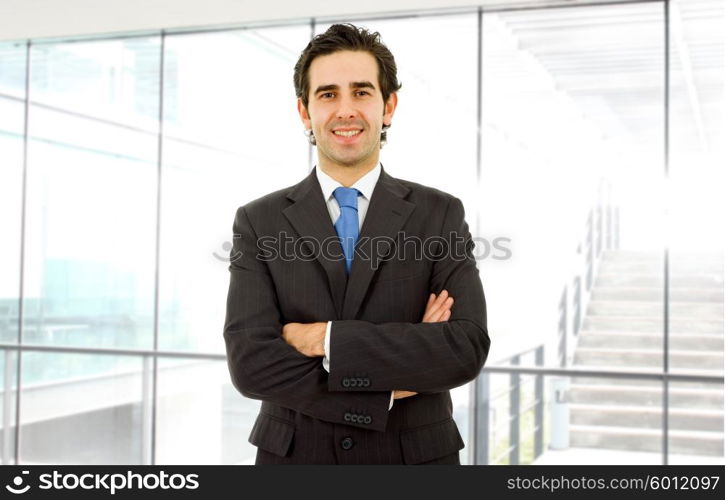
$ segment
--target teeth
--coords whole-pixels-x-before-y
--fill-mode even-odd
[[[334,135],[335,134],[340,136],[349,137],[356,135],[360,133],[360,130],[354,130],[352,131],[334,131]]]

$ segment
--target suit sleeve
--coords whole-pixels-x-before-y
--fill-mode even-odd
[[[473,253],[473,242],[465,220],[463,204],[453,196],[448,206],[441,231],[446,247],[443,257],[433,262],[429,291],[438,294],[445,288],[454,299],[450,318],[447,322],[427,323],[390,322],[378,324],[357,320],[337,320],[332,322],[330,337],[330,349],[334,359],[328,381],[330,391],[380,391],[397,389],[414,391],[420,393],[445,391],[467,383],[478,375],[488,356],[490,341],[487,330],[485,297]],[[365,387],[350,383],[364,373],[371,383]],[[451,244],[451,234],[459,236],[458,251]]]
[[[263,400],[298,411],[311,417],[333,423],[349,425],[384,432],[387,421],[390,391],[382,391],[341,393],[328,391],[328,373],[323,369],[320,357],[306,357],[284,341],[281,335],[283,325],[276,292],[266,261],[259,259],[256,235],[244,206],[237,210],[233,228],[234,242],[230,260],[230,276],[224,332],[228,365],[233,385],[243,395],[249,398]]]

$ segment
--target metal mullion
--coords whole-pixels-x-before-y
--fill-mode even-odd
[[[476,115],[476,182],[477,190],[480,190],[481,184],[481,154],[482,140],[481,135],[482,113],[482,84],[483,32],[482,28],[483,18],[481,6],[477,8],[477,29],[476,76],[477,80],[476,95],[477,108]],[[471,437],[469,451],[469,464],[476,464],[476,450],[479,432],[477,414],[479,407],[478,397],[480,380],[476,377],[470,387],[469,394],[469,398],[471,402],[469,406],[469,434]],[[481,221],[480,206],[476,205],[475,231],[477,236],[481,236]],[[488,412],[488,405],[483,408]]]
[[[164,102],[165,40],[165,33],[162,29],[160,37],[159,86],[158,133],[157,158],[157,183],[155,253],[154,299],[153,352],[151,356],[152,361],[150,425],[150,457],[151,465],[155,465],[156,451],[156,432],[158,385],[158,358],[156,354],[159,349],[159,336],[160,266],[161,226],[161,213],[163,146]],[[146,366],[146,360],[143,365]]]
[[[107,355],[118,356],[132,356],[136,357],[151,356],[155,355],[159,357],[193,359],[202,359],[218,361],[226,361],[226,354],[216,353],[191,352],[179,351],[156,351],[149,349],[98,348],[90,347],[26,344],[21,346],[16,344],[0,343],[0,349],[14,351],[53,352]]]
[[[395,12],[383,13],[369,13],[354,15],[347,15],[321,16],[315,17],[319,22],[325,24],[330,24],[351,22],[352,23],[405,20],[426,18],[431,17],[439,17],[463,15],[476,13],[482,7],[464,7],[462,8],[440,8],[429,10],[420,11],[416,10],[407,10]]]
[[[25,72],[25,92],[23,138],[23,157],[21,197],[21,223],[20,246],[20,264],[18,310],[18,330],[17,345],[21,347],[23,340],[24,300],[25,241],[27,214],[26,216],[27,193],[28,147],[30,91],[30,69],[31,41],[27,39],[25,61],[26,65]],[[16,384],[14,452],[15,465],[19,465],[20,439],[20,430],[21,420],[20,413],[22,386],[22,356],[19,350],[16,357]]]
[[[611,1],[604,0],[600,1],[583,4],[573,3],[568,3],[545,5],[538,6],[534,5],[515,7],[498,7],[484,8],[484,13],[504,13],[511,12],[534,11],[542,11],[556,9],[581,8],[594,7],[603,7],[617,5],[634,5],[650,3],[659,3],[667,0],[617,0]]]
[[[312,143],[308,141],[308,168],[307,173],[309,174],[313,168],[314,158],[313,147]],[[316,20],[313,16],[309,21],[310,31],[310,40],[314,39],[316,27]]]
[[[669,175],[669,119],[670,67],[669,63],[670,55],[670,34],[669,30],[670,16],[670,5],[669,0],[665,0],[664,5],[664,138],[664,185],[667,186]],[[664,250],[663,331],[663,370],[665,374],[669,373],[669,280],[670,276],[669,269],[669,243],[665,237]],[[662,411],[662,465],[668,465],[669,457],[669,381],[666,376],[662,382],[663,386]],[[665,234],[669,236],[668,222],[669,218],[669,199],[665,197],[664,202],[664,222]],[[666,190],[665,196],[668,194]]]

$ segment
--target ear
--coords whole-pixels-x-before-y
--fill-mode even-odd
[[[297,108],[298,112],[306,130],[312,129],[309,113],[303,102],[301,98],[297,98]]]
[[[392,119],[398,102],[397,93],[393,91],[389,96],[387,101],[384,106],[383,124],[387,125],[391,125]]]

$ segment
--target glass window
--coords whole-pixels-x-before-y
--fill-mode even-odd
[[[254,199],[302,180],[308,172],[308,146],[297,111],[292,76],[298,54],[309,41],[309,28],[305,26],[168,36],[165,41],[164,114],[160,279],[159,344],[163,349],[224,352],[222,333],[229,279],[228,258],[232,243],[232,226],[237,208]]]
[[[142,389],[149,386],[152,374],[150,361],[144,365],[142,358],[123,356],[31,352],[23,354],[22,377],[20,459],[21,463],[52,464],[133,464],[144,463],[144,435],[148,444],[150,436],[150,391]]]
[[[21,218],[23,188],[22,183],[25,116],[25,103],[26,45],[19,43],[1,43],[0,48],[0,232],[3,236],[0,240],[0,342],[17,342],[18,327],[20,276]]]
[[[165,360],[159,363],[156,437],[156,464],[254,464],[257,449],[247,441],[259,410],[260,402],[243,398],[231,384],[226,362],[199,360]]]
[[[654,371],[662,369],[663,299],[663,204],[661,188],[664,171],[664,12],[661,3],[634,4],[487,13],[483,14],[482,169],[479,203],[483,232],[489,239],[505,237],[511,249],[507,258],[487,258],[484,265],[489,302],[492,364],[531,365],[597,370]],[[637,417],[628,422],[613,417],[622,412],[662,413],[655,400],[660,397],[661,386],[646,386],[638,380],[605,380],[576,377],[567,393],[571,414],[571,447],[595,451],[601,449],[654,453],[653,463],[660,462],[661,439],[645,437],[660,430],[640,425]],[[520,352],[542,346],[544,355],[520,357]],[[589,421],[585,415],[598,412],[612,417]],[[507,390],[507,386],[497,386],[493,380],[491,394]]]
[[[16,352],[8,350],[0,350],[0,389],[2,396],[2,405],[0,408],[0,416],[2,424],[0,435],[0,462],[4,465],[15,464],[15,450],[16,444],[15,435],[17,416],[16,410],[17,378],[17,356]]]
[[[119,40],[73,42],[33,46],[31,66],[28,161],[28,190],[25,269],[25,341],[32,343],[92,346],[148,348],[152,346],[155,276],[158,109],[160,46],[157,37]]]
[[[670,1],[670,129],[669,168],[666,190],[669,260],[669,362],[671,371],[694,372],[723,376],[723,287],[724,277],[723,252],[725,248],[722,187],[725,183],[725,146],[722,139],[725,127],[725,3],[706,0]],[[669,464],[710,463],[723,458],[723,385],[671,383]]]

